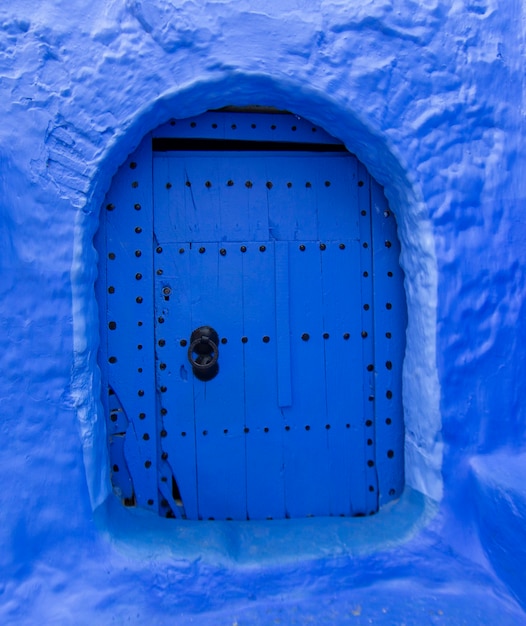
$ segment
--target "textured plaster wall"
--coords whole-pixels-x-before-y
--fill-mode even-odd
[[[0,9],[0,285],[2,434],[0,512],[0,614],[2,623],[190,623],[231,624],[304,623],[313,618],[317,623],[524,623],[526,546],[526,439],[524,402],[525,176],[523,142],[523,3],[519,0],[348,0],[344,1],[284,0],[279,3],[231,2],[107,1],[19,1]],[[410,317],[404,383],[407,432],[406,463],[409,489],[399,506],[351,526],[295,525],[171,527],[123,512],[109,501],[96,362],[95,252],[92,246],[100,204],[117,168],[147,132],[170,117],[184,117],[230,103],[276,105],[308,118],[346,142],[383,186],[398,219]]]

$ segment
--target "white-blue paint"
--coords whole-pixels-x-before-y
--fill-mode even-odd
[[[22,0],[0,10],[0,177],[2,369],[2,536],[0,613],[3,623],[157,623],[264,624],[273,619],[343,623],[368,619],[385,623],[525,623],[516,600],[524,606],[525,487],[517,477],[524,473],[525,415],[522,393],[525,365],[525,186],[523,141],[523,3],[518,0],[411,0],[285,1],[266,8],[254,2],[95,1],[86,3],[52,0],[42,5]],[[369,538],[335,527],[328,533],[278,527],[177,529],[182,542],[158,546],[161,529],[125,515],[125,528],[115,529],[120,510],[105,504],[109,489],[96,357],[97,317],[93,289],[97,260],[92,244],[102,198],[120,164],[148,131],[172,117],[185,117],[230,103],[278,105],[313,121],[345,142],[383,186],[399,221],[409,314],[404,380],[407,482],[412,488],[397,508],[371,520],[355,520]],[[427,515],[432,504],[418,493],[441,502],[437,516]],[[275,550],[294,556],[294,565],[275,558]]]

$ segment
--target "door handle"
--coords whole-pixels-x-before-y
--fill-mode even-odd
[[[200,380],[205,382],[213,379],[217,374],[219,370],[218,360],[219,356],[219,338],[217,333],[211,326],[201,326],[193,331],[190,338],[190,344],[188,350],[188,359],[191,365],[194,376]]]

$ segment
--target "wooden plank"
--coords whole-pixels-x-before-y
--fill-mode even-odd
[[[275,251],[275,300],[276,304],[275,311],[276,337],[277,381],[277,403],[279,407],[289,407],[292,403],[291,368],[290,306],[289,277],[289,246],[287,242],[276,242],[274,247]]]
[[[193,245],[190,254],[191,269],[192,319],[194,329],[204,325],[211,325],[227,343],[220,345],[219,374],[212,380],[204,383],[193,376],[196,435],[199,516],[205,519],[246,518],[246,489],[245,420],[243,358],[242,253],[238,244],[218,244],[203,242]],[[227,254],[220,254],[222,248]]]
[[[284,470],[287,513],[292,517],[311,515],[326,515],[329,509],[329,452],[325,441],[326,407],[326,387],[324,362],[322,292],[320,248],[317,241],[307,241],[303,251],[297,243],[289,243],[292,386],[293,406],[284,412],[287,421],[284,439]]]
[[[328,243],[322,255],[322,290],[324,326],[324,353],[327,402],[326,443],[329,450],[329,482],[327,487],[330,495],[330,515],[350,515],[353,510],[353,502],[360,499],[365,478],[365,458],[363,448],[364,426],[362,418],[362,400],[364,381],[362,358],[361,316],[360,263],[360,245],[357,241],[342,238],[348,233],[342,232],[340,241]],[[349,213],[357,208],[348,206]]]
[[[402,372],[405,347],[405,336],[407,321],[407,314],[403,284],[404,276],[399,263],[400,245],[397,234],[396,220],[389,208],[382,188],[373,180],[371,186],[371,211],[373,243],[375,319],[376,408],[376,458],[379,480],[379,497],[380,505],[400,497],[404,484],[404,438],[402,390]]]
[[[247,476],[247,511],[249,519],[283,518],[285,514],[283,471],[283,419],[277,403],[277,346],[282,342],[276,332],[276,312],[274,266],[274,242],[247,243],[247,250],[243,257],[243,289],[244,335],[248,341],[243,345],[244,353],[245,405]],[[289,366],[288,384],[290,392],[290,370]]]

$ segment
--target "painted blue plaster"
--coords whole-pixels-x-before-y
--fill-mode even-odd
[[[182,623],[217,624],[299,623],[526,624],[525,529],[526,417],[522,398],[525,360],[525,180],[523,141],[523,3],[518,0],[286,0],[264,8],[251,0],[194,2],[95,0],[89,4],[51,0],[43,5],[17,0],[16,6],[0,8],[0,228],[2,352],[1,491],[0,618],[4,624]],[[92,246],[100,205],[114,173],[147,132],[171,117],[185,117],[230,103],[278,105],[314,121],[345,142],[383,186],[399,222],[409,315],[404,385],[407,490],[400,502],[377,517],[338,525],[312,520],[307,524],[173,526],[121,509],[110,496],[96,363],[97,313],[93,290],[97,257]]]

